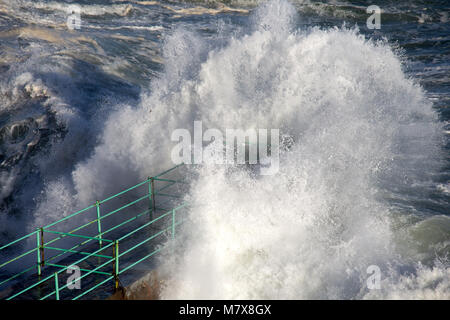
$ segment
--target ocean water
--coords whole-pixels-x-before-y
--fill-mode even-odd
[[[186,199],[190,201],[189,220],[180,230],[177,249],[158,257],[166,281],[161,298],[336,299],[450,299],[450,162],[449,151],[450,117],[450,6],[447,1],[377,1],[381,11],[381,29],[367,29],[367,1],[162,1],[118,0],[62,1],[0,0],[0,243],[5,243],[172,166],[170,135],[177,127],[192,130],[193,120],[201,120],[205,128],[278,128],[294,142],[280,153],[280,171],[272,176],[256,176],[246,168],[215,165],[194,166]],[[81,7],[81,28],[70,31],[67,24],[69,5]],[[370,289],[367,283],[373,265],[380,270],[380,289]]]

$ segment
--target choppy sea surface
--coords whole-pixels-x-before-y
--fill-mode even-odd
[[[70,1],[0,0],[0,243],[7,242],[172,166],[170,133],[177,128],[192,129],[194,119],[211,128],[280,128],[281,133],[292,138],[293,144],[280,155],[280,172],[273,176],[254,176],[247,169],[208,165],[198,168],[189,193],[191,223],[182,228],[178,253],[159,257],[168,279],[161,298],[375,299],[379,298],[450,299],[450,57],[449,1],[302,1],[204,1],[78,0]],[[382,9],[380,30],[367,28],[368,5],[375,4]],[[367,288],[368,266],[377,265],[381,272],[380,290]],[[68,28],[68,18],[74,5],[80,9],[80,28]]]

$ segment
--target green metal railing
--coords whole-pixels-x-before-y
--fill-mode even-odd
[[[159,237],[159,244],[164,240],[163,235],[174,237],[176,228],[183,220],[177,218],[177,212],[186,207],[186,203],[181,202],[179,195],[163,192],[185,183],[179,180],[163,177],[174,173],[184,164],[181,164],[118,193],[58,220],[0,247],[0,258],[8,255],[8,250],[21,253],[5,261],[0,260],[0,292],[7,292],[5,299],[9,300],[17,298],[46,299],[53,296],[57,300],[61,299],[62,293],[75,300],[83,297],[109,282],[113,283],[112,289],[117,290],[120,285],[120,276],[165,248],[161,245],[148,245]],[[69,289],[73,282],[68,281],[63,285],[62,279],[73,266],[79,266],[82,276],[73,280],[81,281],[95,275],[91,285],[78,290]],[[78,226],[72,226],[91,210],[96,217]],[[31,264],[19,270],[13,264],[25,265],[27,261]],[[172,205],[170,209],[162,208],[163,202]],[[168,198],[168,201],[159,201],[156,207],[156,195],[159,199]],[[111,210],[104,214],[102,208],[109,206]],[[157,182],[165,185],[157,190],[155,187]],[[105,219],[114,217],[116,219],[105,224]],[[146,209],[136,213],[144,205]],[[160,229],[155,233],[151,233],[155,228]],[[64,231],[68,225],[71,231]],[[147,215],[149,220],[142,221]],[[52,257],[49,252],[56,252]],[[35,244],[30,248],[34,238]],[[21,287],[18,283],[26,283]],[[147,204],[142,203],[147,199]],[[12,272],[8,268],[16,271]]]

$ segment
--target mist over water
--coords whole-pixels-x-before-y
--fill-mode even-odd
[[[172,131],[179,128],[192,130],[194,120],[202,120],[204,129],[249,128],[279,128],[282,135],[290,137],[294,143],[280,153],[280,172],[272,176],[259,176],[247,168],[206,164],[194,168],[186,200],[190,202],[188,221],[179,229],[175,248],[159,256],[161,276],[166,280],[160,297],[172,299],[279,299],[450,298],[448,181],[442,173],[446,167],[444,126],[425,91],[405,70],[405,53],[386,41],[370,40],[354,27],[301,27],[304,17],[298,13],[298,3],[274,0],[259,5],[238,28],[225,19],[216,23],[217,33],[194,31],[182,23],[162,34],[168,23],[162,19],[152,25],[150,40],[161,41],[161,56],[151,41],[139,42],[140,25],[133,25],[134,33],[123,35],[118,45],[102,33],[92,36],[55,33],[40,49],[30,49],[31,57],[27,65],[12,64],[1,83],[3,100],[0,110],[15,110],[2,116],[4,154],[22,154],[16,162],[10,162],[11,170],[0,171],[0,200],[5,200],[2,231],[6,238],[44,225],[172,166],[170,155],[175,143],[170,141]],[[98,4],[86,5],[90,16],[118,19],[148,18],[144,5],[116,2],[105,11]],[[381,271],[381,290],[369,290],[367,267],[377,265]],[[55,2],[39,2],[39,6],[55,10],[56,26],[64,23],[63,6]],[[43,58],[41,51],[59,44],[61,40],[77,54],[66,55],[58,50]],[[31,116],[28,123],[13,129],[24,114]],[[88,19],[84,26],[90,31],[97,25]],[[122,60],[122,54],[128,45],[133,52]],[[28,36],[42,39],[44,35],[35,30]],[[86,70],[92,69],[91,80],[86,80]],[[149,60],[140,60],[142,56],[152,56]]]

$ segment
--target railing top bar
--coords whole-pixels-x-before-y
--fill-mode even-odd
[[[61,232],[50,230],[43,230],[46,232],[57,234],[59,234],[69,236],[84,238],[86,239],[99,240],[99,238],[97,237],[92,237],[81,235],[76,234],[72,234]],[[102,241],[113,242],[114,242],[113,240],[102,238]]]
[[[99,201],[99,204],[102,204],[114,198],[132,190],[139,187],[140,186],[145,185],[143,184],[148,183],[149,179],[147,179],[129,188],[111,196],[103,200]]]
[[[89,206],[70,215],[63,218],[44,227],[42,228],[48,228],[53,226],[74,216],[75,216],[84,212],[95,207],[96,206],[95,204],[90,206]]]
[[[133,205],[149,197],[147,196],[149,195],[145,195],[141,197],[118,208],[103,215],[100,219],[101,220],[110,216],[116,213]],[[94,221],[96,221],[95,219]]]
[[[155,181],[169,182],[182,184],[186,184],[186,182],[184,181],[175,180],[171,179],[158,178],[154,178]]]
[[[33,252],[38,250],[38,248],[33,248],[15,257],[4,263],[0,264],[0,268],[2,268],[10,263],[11,263],[18,260],[19,259],[24,257]]]
[[[12,245],[33,235],[36,234],[37,230],[24,236],[9,243],[1,247],[0,246],[0,250],[2,250]]]
[[[59,251],[74,253],[82,255],[89,255],[97,257],[101,257],[111,259],[112,257],[113,256],[109,256],[97,254],[93,254],[88,252],[72,250],[70,249],[56,248],[58,247],[45,246],[45,249],[47,249]],[[51,264],[47,262],[47,266]]]
[[[153,178],[157,178],[166,174],[184,165],[184,163],[182,163],[165,171],[153,177]]]
[[[189,204],[185,202],[185,203],[182,204],[176,207],[171,210],[172,212],[172,210],[175,211],[184,207],[188,205]]]

